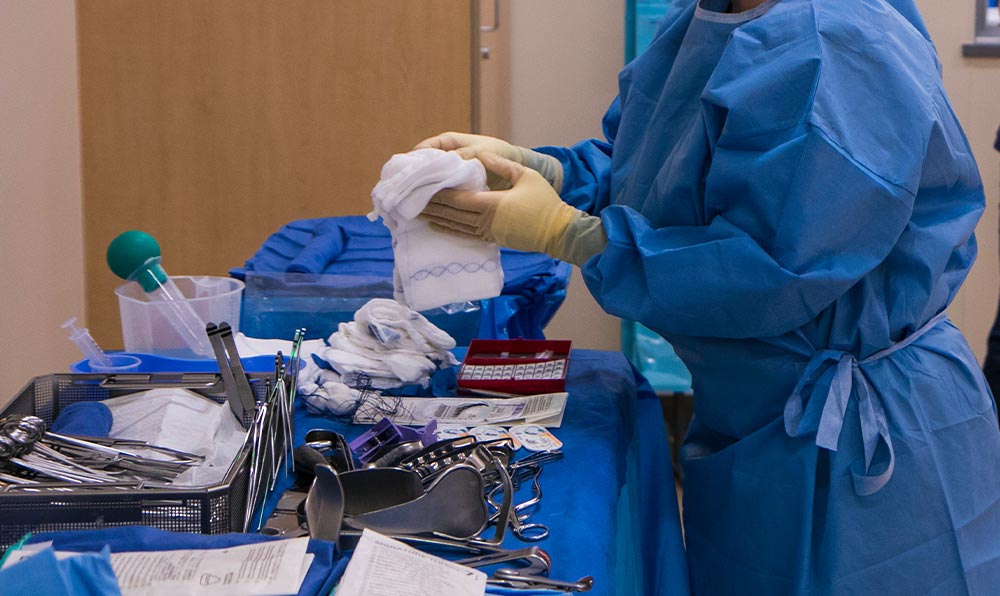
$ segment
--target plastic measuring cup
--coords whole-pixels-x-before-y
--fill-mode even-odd
[[[198,356],[213,357],[213,351],[205,329],[207,324],[194,310],[161,265],[160,247],[155,238],[143,231],[131,230],[121,234],[110,243],[107,253],[107,262],[112,271],[121,278],[138,283],[151,301],[155,303],[163,316],[178,333],[191,351]]]

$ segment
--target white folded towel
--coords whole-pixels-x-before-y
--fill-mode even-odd
[[[472,238],[435,231],[418,216],[433,196],[440,190],[450,188],[478,191],[487,190],[485,169],[478,160],[464,160],[458,154],[434,149],[418,149],[405,154],[394,155],[382,168],[381,179],[372,192],[374,209],[367,217],[373,221],[380,216],[392,234],[395,263],[394,270],[394,293],[396,300],[419,312],[453,303],[490,298],[500,295],[503,287],[503,274],[498,246]]]
[[[455,340],[419,313],[393,300],[372,299],[356,312],[353,321],[340,323],[337,331],[326,340],[328,346],[315,352],[315,360],[324,362],[326,367],[315,366],[313,374],[299,380],[298,393],[311,413],[339,416],[350,416],[369,399],[376,399],[366,391],[391,389],[410,384],[428,385],[436,369],[457,365],[458,361],[450,350],[455,347]]]

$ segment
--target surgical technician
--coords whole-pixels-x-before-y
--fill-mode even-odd
[[[604,118],[605,141],[590,140],[569,148],[523,149],[493,138],[446,133],[420,143],[477,157],[511,188],[480,192],[443,191],[428,205],[424,215],[439,225],[522,250],[540,251],[580,265],[590,291],[607,312],[643,323],[669,340],[692,373],[696,413],[683,447],[685,532],[693,589],[698,596],[879,595],[997,595],[1000,589],[1000,439],[995,410],[979,363],[946,312],[975,258],[974,228],[984,208],[984,194],[976,163],[942,86],[935,49],[911,0],[678,0],[649,48],[620,73],[620,93]]]

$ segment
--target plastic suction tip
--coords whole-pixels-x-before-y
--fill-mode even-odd
[[[119,235],[111,242],[108,248],[106,258],[108,264],[113,273],[123,279],[138,282],[146,292],[153,291],[167,280],[167,276],[160,264],[161,254],[159,243],[152,236],[145,232],[138,230],[130,230]]]

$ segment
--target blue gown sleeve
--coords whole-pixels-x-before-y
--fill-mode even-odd
[[[776,336],[805,325],[887,257],[908,223],[913,204],[913,194],[876,176],[852,159],[814,127],[794,139],[774,139],[763,149],[718,146],[706,181],[705,206],[708,215],[706,225],[653,228],[642,215],[625,206],[610,206],[600,213],[610,242],[604,252],[590,259],[583,269],[585,281],[599,303],[610,314],[642,322],[662,334],[736,338]]]

